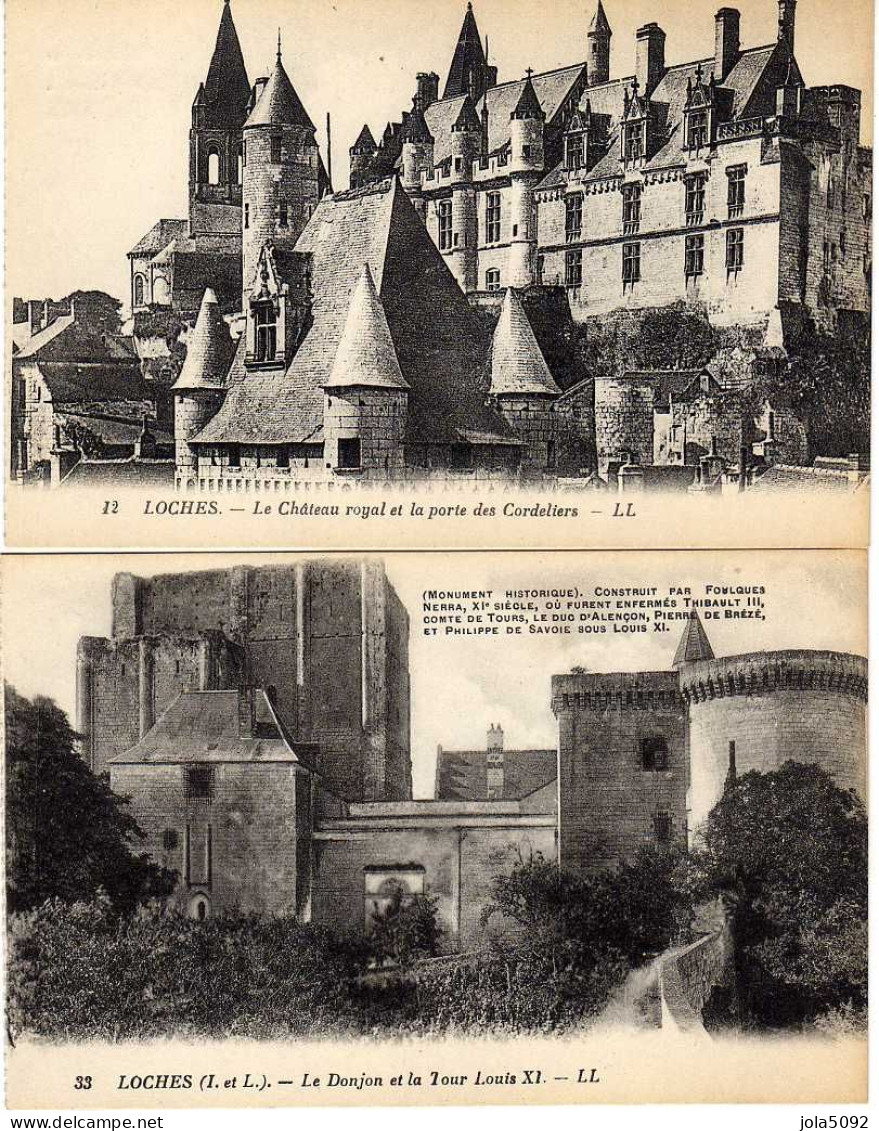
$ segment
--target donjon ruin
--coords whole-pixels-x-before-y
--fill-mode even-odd
[[[235,911],[297,915],[307,921],[362,931],[396,893],[434,895],[447,949],[477,946],[490,926],[481,921],[493,877],[538,854],[576,873],[615,865],[645,846],[682,845],[692,839],[729,779],[752,770],[772,770],[789,760],[821,765],[844,787],[865,795],[867,663],[860,655],[792,649],[716,657],[697,613],[690,614],[668,670],[614,673],[576,671],[552,677],[545,710],[556,716],[559,742],[553,750],[507,749],[500,726],[490,726],[484,750],[438,750],[434,798],[413,799],[410,736],[409,620],[379,560],[312,560],[289,566],[244,567],[142,578],[120,573],[113,583],[112,637],[81,639],[77,657],[77,722],[84,758],[129,800],[151,856],[179,875],[173,902],[197,919]]]

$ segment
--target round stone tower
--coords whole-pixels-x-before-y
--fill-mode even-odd
[[[368,264],[364,264],[351,298],[345,325],[324,390],[324,455],[327,468],[342,474],[364,473],[368,476],[379,477],[399,471],[404,467],[404,441],[407,422],[409,387],[402,374],[385,313]]]
[[[532,84],[529,70],[517,104],[511,115],[510,130],[510,246],[508,264],[508,283],[513,287],[526,287],[534,282],[536,239],[536,212],[533,199],[533,190],[542,177],[544,168],[544,131],[545,115]]]
[[[280,250],[292,250],[319,201],[319,156],[314,127],[283,66],[279,43],[275,67],[244,126],[243,135],[243,288],[245,299],[251,288],[263,245],[270,243]]]
[[[473,183],[473,162],[479,157],[482,143],[482,125],[471,98],[467,94],[451,132],[452,232],[452,253],[450,259],[450,267],[462,289],[467,293],[478,289],[477,222],[476,192]]]
[[[178,487],[188,487],[198,477],[197,450],[190,442],[206,425],[219,409],[226,395],[226,384],[233,348],[228,328],[220,313],[216,296],[210,288],[204,294],[198,317],[187,347],[187,355],[179,376],[173,387],[176,472]]]
[[[378,148],[368,124],[364,125],[356,141],[349,151],[350,165],[350,185],[353,190],[368,182],[370,167]]]
[[[676,657],[682,696],[688,711],[690,758],[690,832],[698,828],[720,797],[728,777],[753,770],[765,772],[779,769],[788,760],[820,766],[833,776],[838,786],[853,789],[864,798],[866,787],[866,732],[867,660],[857,655],[828,651],[806,650],[768,651],[713,658],[709,644],[706,659],[698,653]]]
[[[434,139],[430,132],[417,96],[403,129],[402,160],[402,186],[411,200],[420,218],[424,221],[426,213],[426,207],[422,187],[422,175],[433,167],[434,149]]]
[[[521,462],[522,471],[540,473],[555,470],[557,455],[557,417],[552,407],[562,393],[552,376],[518,296],[508,288],[492,341],[492,361],[490,394],[501,414],[524,445]]]

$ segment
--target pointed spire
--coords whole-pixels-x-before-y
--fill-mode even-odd
[[[372,154],[377,150],[377,145],[368,124],[364,124],[362,129],[350,151],[353,154]]]
[[[598,0],[598,3],[589,26],[588,35],[606,38],[610,38],[613,33],[603,7],[601,0]]]
[[[554,380],[542,353],[526,314],[514,289],[508,289],[505,295],[500,317],[493,335],[490,391],[492,395],[514,394],[561,395],[561,391]]]
[[[209,127],[241,127],[250,93],[250,85],[230,6],[227,0],[224,5],[213,54],[205,82],[199,94],[209,116],[203,124]]]
[[[339,343],[332,369],[326,383],[326,388],[355,387],[385,388],[405,390],[409,387],[402,374],[385,313],[368,264],[364,264],[351,299],[345,324]]]
[[[195,326],[187,346],[187,354],[179,376],[173,387],[175,391],[198,389],[224,388],[231,359],[231,340],[228,328],[220,313],[217,297],[212,289],[208,288],[204,294]]]
[[[315,127],[307,113],[286,72],[280,54],[280,39],[279,52],[274,69],[245,124],[245,128],[267,125],[276,125],[297,126],[314,131]]]
[[[676,651],[672,665],[677,668],[687,664],[715,659],[714,654],[697,610],[693,607]]]
[[[456,97],[468,92],[474,71],[485,67],[486,59],[471,3],[468,3],[466,12],[444,89],[443,98]]]
[[[542,108],[531,81],[532,70],[529,66],[526,72],[526,78],[516,106],[511,115],[511,119],[522,119],[545,120],[546,115]]]
[[[282,57],[282,53],[281,30],[279,26],[278,30],[277,43],[277,48],[276,61],[280,64]]]

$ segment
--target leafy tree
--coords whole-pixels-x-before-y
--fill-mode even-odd
[[[96,777],[76,751],[77,738],[64,714],[51,699],[39,697],[30,702],[7,685],[5,689],[7,901],[10,912],[28,910],[50,899],[72,902],[93,898],[102,888],[117,909],[127,911],[146,898],[169,894],[174,884],[174,875],[152,863],[146,854],[137,854],[132,847],[144,836],[133,817],[125,811],[125,801],[111,790],[106,776]]]
[[[370,937],[370,944],[375,957],[380,960],[390,959],[400,966],[408,966],[417,958],[431,956],[437,953],[441,932],[437,920],[437,899],[421,894],[406,898],[401,890],[397,890],[389,902],[388,906],[374,916]]]
[[[777,772],[749,772],[730,784],[700,830],[686,881],[695,895],[709,896],[724,893],[731,912],[741,1006],[759,1025],[780,1026],[809,1022],[829,1010],[849,1005],[857,1011],[866,1004],[867,828],[864,806],[853,792],[839,788],[822,768],[788,761]]]

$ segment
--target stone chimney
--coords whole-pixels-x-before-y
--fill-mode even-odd
[[[39,300],[28,300],[27,304],[28,312],[28,319],[30,330],[30,335],[33,336],[41,330],[45,324],[43,320],[44,316],[44,303]]]
[[[134,453],[136,459],[155,459],[157,455],[157,442],[156,437],[150,427],[150,418],[145,414],[142,419],[142,429],[139,437],[135,444]]]
[[[240,739],[250,739],[254,737],[255,726],[254,713],[254,689],[246,685],[238,685],[238,734]]]
[[[636,33],[636,75],[641,94],[649,97],[663,76],[665,69],[665,32],[654,22],[640,27]]]
[[[740,13],[737,9],[725,7],[718,10],[715,17],[715,53],[714,72],[715,82],[722,83],[736,63],[740,49]]]
[[[502,728],[499,723],[497,726],[491,725],[487,733],[486,750],[495,752],[503,751],[504,745],[504,733]]]
[[[421,72],[416,75],[417,87],[416,97],[421,110],[425,111],[431,105],[438,100],[438,90],[439,76],[433,72],[426,73]]]
[[[794,53],[795,42],[796,0],[778,0],[778,41],[785,39],[792,54]]]

